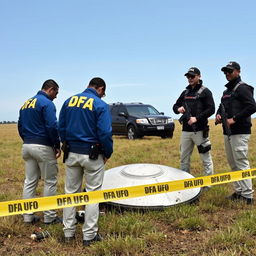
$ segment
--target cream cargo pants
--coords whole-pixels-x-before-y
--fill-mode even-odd
[[[98,160],[90,160],[88,155],[79,154],[70,152],[68,157],[66,161],[66,172],[65,193],[68,194],[74,193],[78,193],[82,191],[83,177],[85,175],[85,184],[86,192],[100,190],[102,185],[104,174],[104,163],[102,155],[99,155]],[[98,231],[99,205],[98,203],[96,204],[90,204],[85,206],[85,221],[82,229],[83,233],[83,240],[90,240],[94,238]],[[63,208],[63,215],[64,233],[65,237],[72,237],[75,235],[76,225],[76,209],[75,207]]]
[[[23,190],[23,199],[35,198],[36,193],[36,189],[40,178],[44,180],[44,185],[43,196],[53,196],[56,194],[57,182],[57,176],[58,170],[56,157],[52,147],[43,145],[35,144],[23,144],[22,149],[22,155],[25,162],[25,178]],[[55,210],[48,210],[44,212],[44,222],[50,222],[54,220],[57,216]],[[24,214],[23,217],[25,222],[29,222],[33,220],[33,213],[28,214]]]
[[[227,155],[227,159],[232,171],[234,171],[250,169],[250,165],[248,159],[248,144],[250,136],[249,134],[239,134],[237,135],[232,135],[229,137],[226,135],[224,135],[224,140],[226,153]],[[247,179],[245,180],[237,181],[233,183],[233,186],[236,193],[241,195],[246,198],[253,198],[252,180],[251,179]]]
[[[181,155],[181,168],[182,170],[190,173],[190,159],[195,145],[198,146],[203,143],[207,140],[209,141],[209,138],[203,138],[203,131],[191,132],[182,131],[180,147]],[[209,150],[208,152],[199,154],[204,168],[204,175],[212,175],[213,173],[213,164],[210,152]]]

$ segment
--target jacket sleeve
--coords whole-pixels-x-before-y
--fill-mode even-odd
[[[45,106],[43,110],[43,113],[45,121],[45,125],[47,133],[50,139],[50,140],[54,146],[54,148],[59,149],[60,147],[60,143],[58,131],[56,114],[56,110],[55,105],[51,102]]]
[[[175,114],[180,114],[178,110],[178,108],[182,106],[184,98],[185,92],[187,90],[184,90],[179,97],[176,102],[173,106],[173,110]]]
[[[218,116],[216,115],[220,114],[220,106],[219,106],[216,112],[215,116]]]
[[[59,116],[58,129],[60,137],[61,142],[67,141],[66,140],[66,106],[65,101],[61,109]]]
[[[238,95],[238,98],[242,103],[244,107],[237,113],[235,113],[235,115],[233,117],[235,121],[239,120],[241,118],[245,118],[250,116],[254,113],[256,112],[256,104],[253,95],[253,89],[251,86],[247,85],[240,85],[237,89],[236,91]]]
[[[22,139],[23,141],[24,137],[22,133],[22,127],[21,114],[20,116],[21,112],[19,115],[18,124],[18,129],[19,135]]]
[[[208,118],[215,113],[215,105],[211,91],[207,88],[205,88],[205,89],[202,93],[202,101],[204,109],[201,113],[198,113],[196,117],[197,119],[198,120],[202,119],[206,119]]]
[[[112,130],[111,117],[109,109],[109,105],[105,104],[104,105],[100,107],[98,112],[97,119],[97,135],[99,139],[99,140],[103,147],[103,151],[106,158],[110,158],[112,153],[113,153],[113,149]]]

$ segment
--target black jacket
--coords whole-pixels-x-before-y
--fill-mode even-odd
[[[244,83],[240,84],[234,91],[235,86],[242,80],[239,76],[237,79],[231,81],[225,85],[227,88],[223,93],[221,100],[225,108],[225,113],[226,111],[227,118],[234,118],[235,124],[231,125],[230,129],[232,134],[250,134],[252,125],[251,120],[251,115],[256,112],[256,104],[253,95],[254,88],[251,86]],[[219,114],[219,108],[216,114]],[[225,131],[222,132],[226,135]]]
[[[190,85],[185,88],[187,89],[183,91],[173,106],[173,109],[174,113],[179,114],[178,109],[178,108],[182,106],[184,107],[184,100],[186,101],[187,105],[192,116],[197,118],[197,122],[195,124],[196,131],[201,131],[206,129],[208,125],[208,117],[210,117],[215,111],[215,106],[211,91],[207,88],[205,86],[205,89],[200,93],[199,98],[197,98],[198,92],[202,85],[201,79],[199,84],[197,84],[193,89]],[[183,124],[182,131],[186,131],[191,132],[193,131],[192,127],[185,121]]]

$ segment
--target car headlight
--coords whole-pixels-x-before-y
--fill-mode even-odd
[[[148,120],[145,118],[141,119],[136,119],[136,123],[139,124],[149,124]]]
[[[173,118],[168,118],[167,121],[168,124],[173,122]]]

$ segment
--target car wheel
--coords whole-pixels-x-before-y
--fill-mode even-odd
[[[128,139],[132,140],[138,138],[138,135],[134,126],[133,125],[129,125],[131,126],[128,126],[127,131],[127,135]]]

